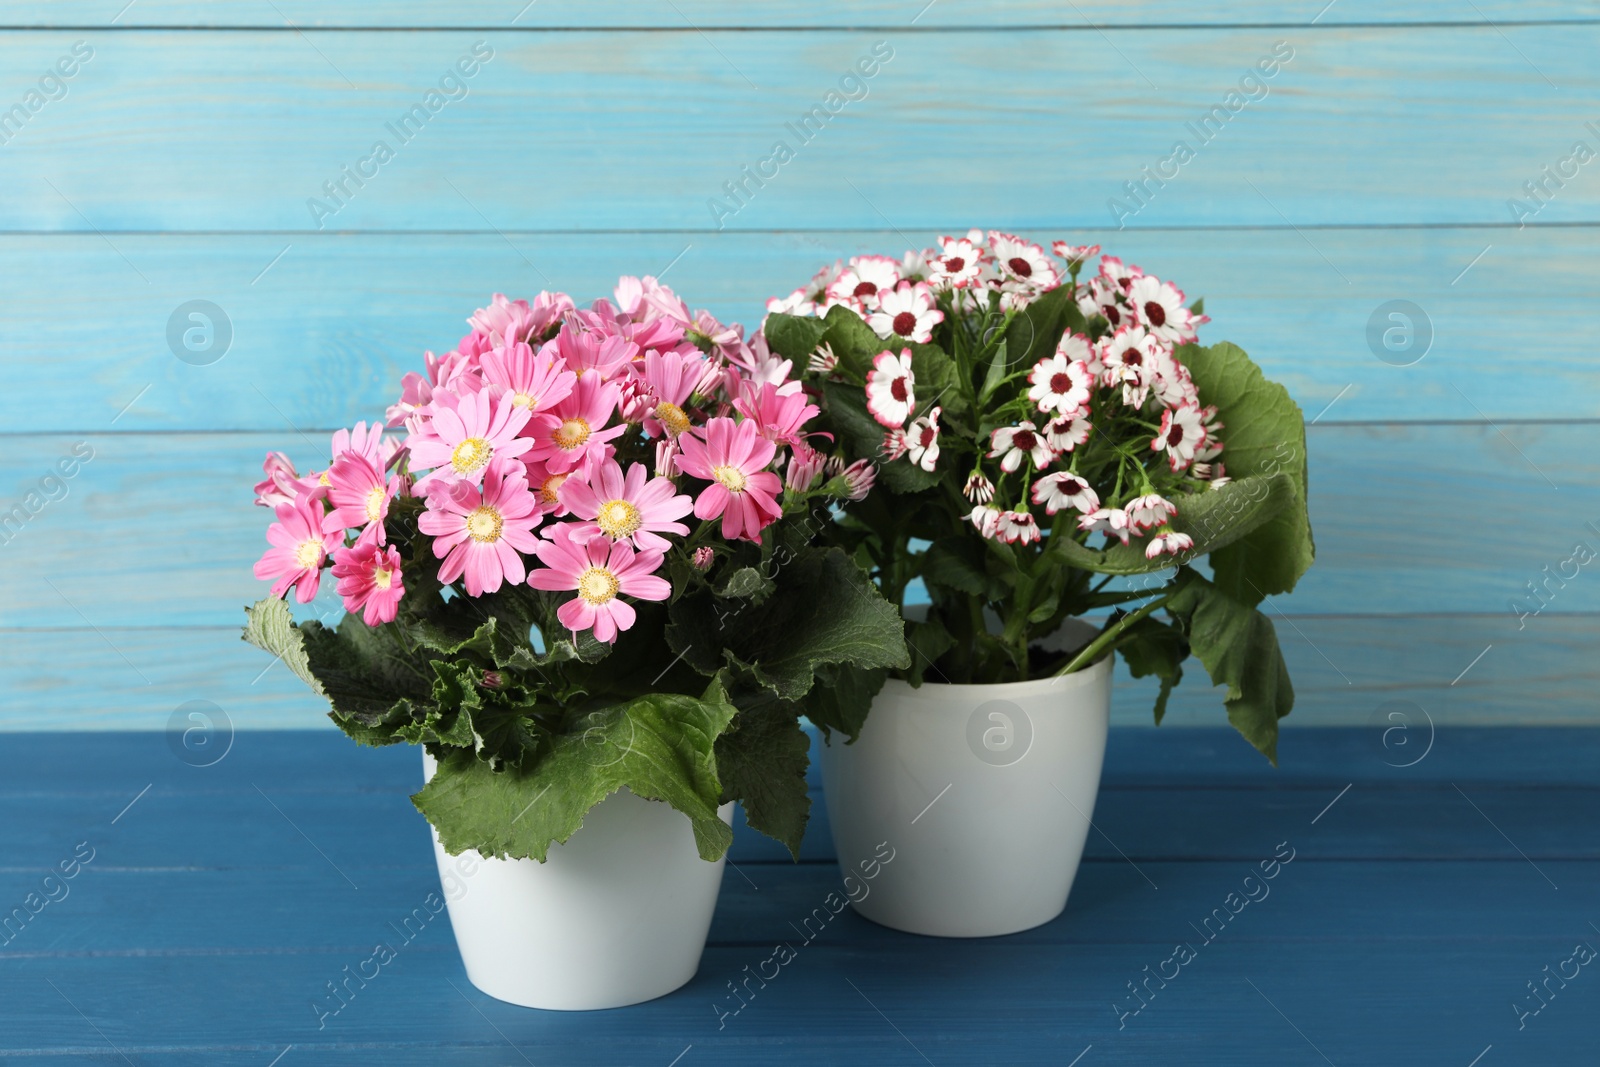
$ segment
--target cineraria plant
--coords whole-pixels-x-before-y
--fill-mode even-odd
[[[1278,720],[1293,706],[1292,689],[1271,621],[1258,608],[1265,597],[1289,591],[1314,559],[1306,499],[1304,428],[1299,407],[1234,345],[1199,346],[1196,330],[1209,319],[1172,284],[1106,255],[1083,282],[1078,277],[1099,248],[1054,243],[1053,252],[1007,233],[973,231],[903,257],[861,256],[818,272],[809,285],[769,304],[764,334],[773,351],[808,368],[808,391],[822,407],[819,423],[848,455],[876,459],[876,488],[845,506],[832,535],[901,609],[920,584],[929,602],[925,619],[907,622],[914,664],[896,671],[909,682],[995,683],[1069,674],[1119,650],[1135,676],[1158,676],[1157,723],[1191,652],[1225,693],[1229,719],[1259,750],[1274,759]],[[1050,653],[1041,644],[1071,617],[1108,612],[1099,636],[1072,653]],[[854,735],[860,720],[824,722]]]
[[[580,309],[564,294],[541,293],[531,304],[499,296],[468,320],[473,329],[443,358],[426,353],[426,374],[407,373],[386,422],[334,433],[331,454],[303,475],[279,452],[267,456],[256,502],[275,511],[255,576],[273,582],[270,596],[249,609],[245,639],[274,654],[331,704],[331,719],[357,742],[422,744],[438,763],[434,776],[413,799],[449,850],[538,859],[577,830],[589,809],[620,788],[670,804],[690,818],[701,856],[717,859],[732,840],[718,805],[741,800],[749,823],[797,850],[808,814],[801,714],[859,714],[869,696],[835,687],[836,672],[906,667],[909,661],[899,617],[840,548],[813,545],[834,499],[869,489],[871,468],[823,470],[805,439],[817,410],[763,340],[689,309],[673,292],[651,279],[623,278],[611,299]],[[347,612],[335,628],[293,621],[284,597],[312,601],[328,568]]]

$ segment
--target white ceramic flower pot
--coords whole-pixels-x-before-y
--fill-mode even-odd
[[[1090,668],[1062,678],[993,685],[924,684],[918,689],[891,679],[875,700],[859,739],[849,746],[836,736],[821,752],[826,803],[839,864],[847,872],[862,870],[884,843],[894,850],[893,862],[883,864],[868,893],[852,905],[866,918],[899,930],[950,938],[1006,935],[1047,923],[1063,911],[1082,855],[1098,790],[1108,730],[1112,658],[1107,656]],[[1076,619],[1056,639],[1068,648],[1083,644],[1094,631]]]
[[[620,1007],[660,997],[686,984],[697,971],[720,889],[724,861],[707,862],[699,858],[688,818],[663,802],[647,801],[624,789],[597,804],[568,843],[551,846],[547,861],[487,859],[473,850],[451,857],[434,837],[435,854],[451,923],[469,981],[485,994],[516,1005],[557,1010],[588,1010]],[[425,780],[433,775],[434,761],[424,753]],[[732,803],[718,811],[731,824]]]

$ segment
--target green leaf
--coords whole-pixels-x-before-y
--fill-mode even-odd
[[[749,826],[785,844],[796,861],[809,816],[810,802],[806,781],[809,739],[800,726],[792,705],[775,704],[740,711],[727,731],[718,736],[715,747],[717,769],[722,785],[724,801],[740,799]]]
[[[1194,572],[1186,570],[1180,574],[1179,587],[1167,604],[1167,609],[1180,620],[1193,654],[1202,661],[1214,685],[1226,685],[1225,704],[1231,724],[1275,765],[1278,720],[1290,713],[1294,700],[1293,689],[1272,622],[1254,606],[1241,602]]]
[[[495,857],[546,859],[551,842],[567,842],[596,804],[624,786],[643,798],[664,801],[690,818],[700,858],[713,861],[725,854],[733,834],[717,813],[722,793],[714,750],[716,740],[737,714],[715,682],[702,699],[675,694],[656,694],[594,712],[579,720],[572,732],[556,737],[547,756],[530,766],[496,772],[470,752],[456,749],[437,751],[438,769],[432,780],[411,799],[437,830],[446,851],[454,855],[470,848]]]
[[[1189,645],[1180,630],[1147,616],[1128,630],[1117,646],[1128,666],[1132,677],[1139,678],[1154,675],[1160,679],[1160,689],[1154,709],[1154,720],[1158,726],[1163,719],[1171,693],[1182,680],[1182,663],[1190,653]]]
[[[804,317],[781,313],[768,315],[763,331],[770,350],[784,358],[793,361],[797,369],[803,373],[812,354],[818,346],[827,327],[823,320],[815,317]]]
[[[743,567],[734,571],[717,591],[718,596],[734,598],[750,598],[759,602],[772,592],[775,587],[774,583],[763,575],[758,567]]]
[[[727,667],[750,676],[784,700],[798,701],[811,689],[818,665],[848,663],[862,667],[904,668],[910,664],[898,611],[882,597],[852,560],[838,549],[807,549],[793,558],[779,561],[773,576],[777,591],[760,605],[745,601],[727,603],[706,595],[687,596],[672,605],[666,636],[671,649],[708,677]]]
[[[1075,286],[1062,285],[1035,300],[1013,318],[1004,331],[1004,345],[1009,354],[1007,365],[1013,371],[1031,367],[1054,352],[1062,336],[1069,328],[1082,332],[1086,325],[1075,301]]]
[[[995,599],[999,594],[995,588],[996,582],[988,575],[985,565],[987,557],[982,541],[976,537],[957,536],[940,538],[927,549],[922,558],[920,572],[924,582],[932,586],[941,586],[967,594]]]
[[[934,670],[937,675],[936,662],[957,643],[938,616],[920,621],[906,621],[907,644],[911,651],[911,665],[905,672],[906,680],[914,687],[921,685],[927,671]]]
[[[281,598],[267,597],[259,601],[252,607],[246,607],[247,622],[242,639],[275,656],[319,696],[327,696],[312,670],[300,630],[293,624],[291,611]]]
[[[1287,474],[1295,492],[1294,501],[1245,537],[1214,552],[1211,560],[1217,585],[1238,601],[1254,605],[1268,596],[1290,591],[1314,561],[1314,547],[1307,509],[1307,458],[1303,415],[1284,387],[1268,380],[1243,351],[1231,344],[1223,343],[1208,347],[1182,346],[1176,355],[1189,368],[1203,402],[1217,406],[1225,449],[1222,458],[1231,477],[1241,480],[1257,475]]]
[[[872,367],[873,358],[879,353],[899,344],[880,339],[857,313],[841,305],[837,305],[828,312],[825,319],[826,327],[822,339],[839,359],[838,370],[843,376],[852,380],[858,389]]]
[[[1190,306],[1191,313],[1197,316],[1204,314],[1204,297],[1195,300]]]
[[[865,669],[843,664],[818,667],[817,682],[801,703],[808,719],[822,730],[825,739],[834,731],[844,734],[848,741],[854,741],[859,734],[875,697],[887,680],[888,672],[885,668]]]

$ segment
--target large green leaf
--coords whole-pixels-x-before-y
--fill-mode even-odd
[[[1214,552],[1211,561],[1218,586],[1243,603],[1257,604],[1266,596],[1289,592],[1314,560],[1314,547],[1307,509],[1307,456],[1302,412],[1283,386],[1268,380],[1243,351],[1232,344],[1222,343],[1208,347],[1183,346],[1176,355],[1190,370],[1203,402],[1217,406],[1225,448],[1222,458],[1231,477],[1242,480],[1253,476],[1285,473],[1291,478],[1296,500],[1246,536]]]
[[[860,667],[904,668],[910,664],[899,614],[841,549],[807,549],[776,567],[771,574],[777,590],[759,605],[745,600],[726,601],[706,595],[686,596],[672,606],[666,636],[672,649],[704,675],[714,675],[725,667],[752,678],[783,700],[798,701],[811,689],[819,665],[847,663]]]
[[[817,672],[817,683],[802,702],[807,718],[822,731],[826,740],[834,730],[842,733],[848,741],[855,741],[870,711],[872,702],[887,680],[888,670],[883,668],[866,669],[841,664],[821,667]]]
[[[665,801],[690,819],[700,857],[711,861],[723,856],[732,840],[731,830],[716,814],[722,793],[714,751],[716,740],[737,714],[715,682],[703,698],[661,693],[591,713],[577,723],[576,729],[555,739],[548,754],[530,766],[496,772],[467,750],[439,749],[437,774],[412,800],[437,830],[446,850],[455,855],[468,848],[499,857],[545,859],[551,842],[565,842],[580,828],[587,813],[604,798],[624,787],[647,799]]]
[[[795,859],[799,859],[799,848],[809,818],[810,802],[806,781],[809,739],[800,726],[793,705],[771,702],[759,707],[742,708],[729,729],[718,737],[715,748],[717,773],[721,781],[724,801],[740,799],[748,825],[784,844]]]
[[[1069,327],[1080,332],[1084,330],[1084,321],[1075,301],[1074,286],[1063,285],[1041,296],[1012,318],[1003,333],[1008,373],[1028,368],[1053,353],[1063,334]]]
[[[1155,723],[1161,725],[1171,693],[1182,680],[1182,664],[1191,651],[1181,631],[1148,616],[1131,627],[1125,636],[1118,639],[1117,648],[1123,655],[1132,677],[1139,678],[1154,675],[1160,680],[1160,690],[1153,710]]]
[[[1182,624],[1192,652],[1206,668],[1214,685],[1226,685],[1225,704],[1231,724],[1275,765],[1278,720],[1290,713],[1294,702],[1293,689],[1272,622],[1254,606],[1242,602],[1187,568],[1180,574],[1179,586],[1166,607]]]
[[[286,603],[280,598],[268,597],[245,609],[247,622],[242,639],[273,655],[320,696],[327,696],[312,669],[301,632],[292,620],[292,615]]]
[[[796,377],[804,373],[811,356],[818,346],[827,327],[823,320],[815,317],[794,316],[786,313],[777,313],[768,316],[762,331],[772,352],[794,363]]]

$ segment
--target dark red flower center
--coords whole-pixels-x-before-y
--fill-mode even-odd
[[[1108,321],[1113,327],[1120,325],[1120,311],[1112,304],[1107,304],[1100,309]]]
[[[930,426],[923,426],[919,432],[919,443],[921,447],[925,449],[932,445],[937,437],[937,432]]]
[[[1169,445],[1174,447],[1178,445],[1183,441],[1185,432],[1182,424],[1174,421],[1167,434],[1167,440]]]
[[[910,337],[916,327],[916,316],[909,312],[900,312],[894,317],[892,325],[894,332],[903,337]]]
[[[1069,477],[1061,480],[1060,487],[1060,491],[1066,495],[1075,495],[1082,492],[1085,483]]]
[[[890,394],[897,401],[903,403],[907,401],[908,395],[908,390],[905,377],[897,377],[892,380],[890,384]]]
[[[948,273],[958,273],[964,270],[965,266],[965,257],[955,256],[946,257],[945,264],[945,268]]]
[[[855,287],[853,291],[853,296],[860,298],[876,295],[878,291],[878,287],[873,283],[869,281],[860,281]]]
[[[1149,301],[1144,304],[1143,310],[1147,321],[1158,327],[1164,326],[1166,322],[1166,312],[1162,305],[1154,301]]]
[[[1032,432],[1024,429],[1015,431],[1013,438],[1013,447],[1025,451],[1033,451],[1037,445],[1037,436]]]
[[[1020,257],[1013,257],[1008,260],[1008,265],[1014,273],[1024,278],[1030,277],[1032,273],[1032,269],[1028,261]]]
[[[1125,365],[1138,367],[1142,365],[1142,354],[1137,348],[1129,348],[1124,351],[1121,358],[1121,362]]]
[[[1050,380],[1050,385],[1051,391],[1057,394],[1065,394],[1071,391],[1073,385],[1070,375],[1064,372],[1053,374]]]

